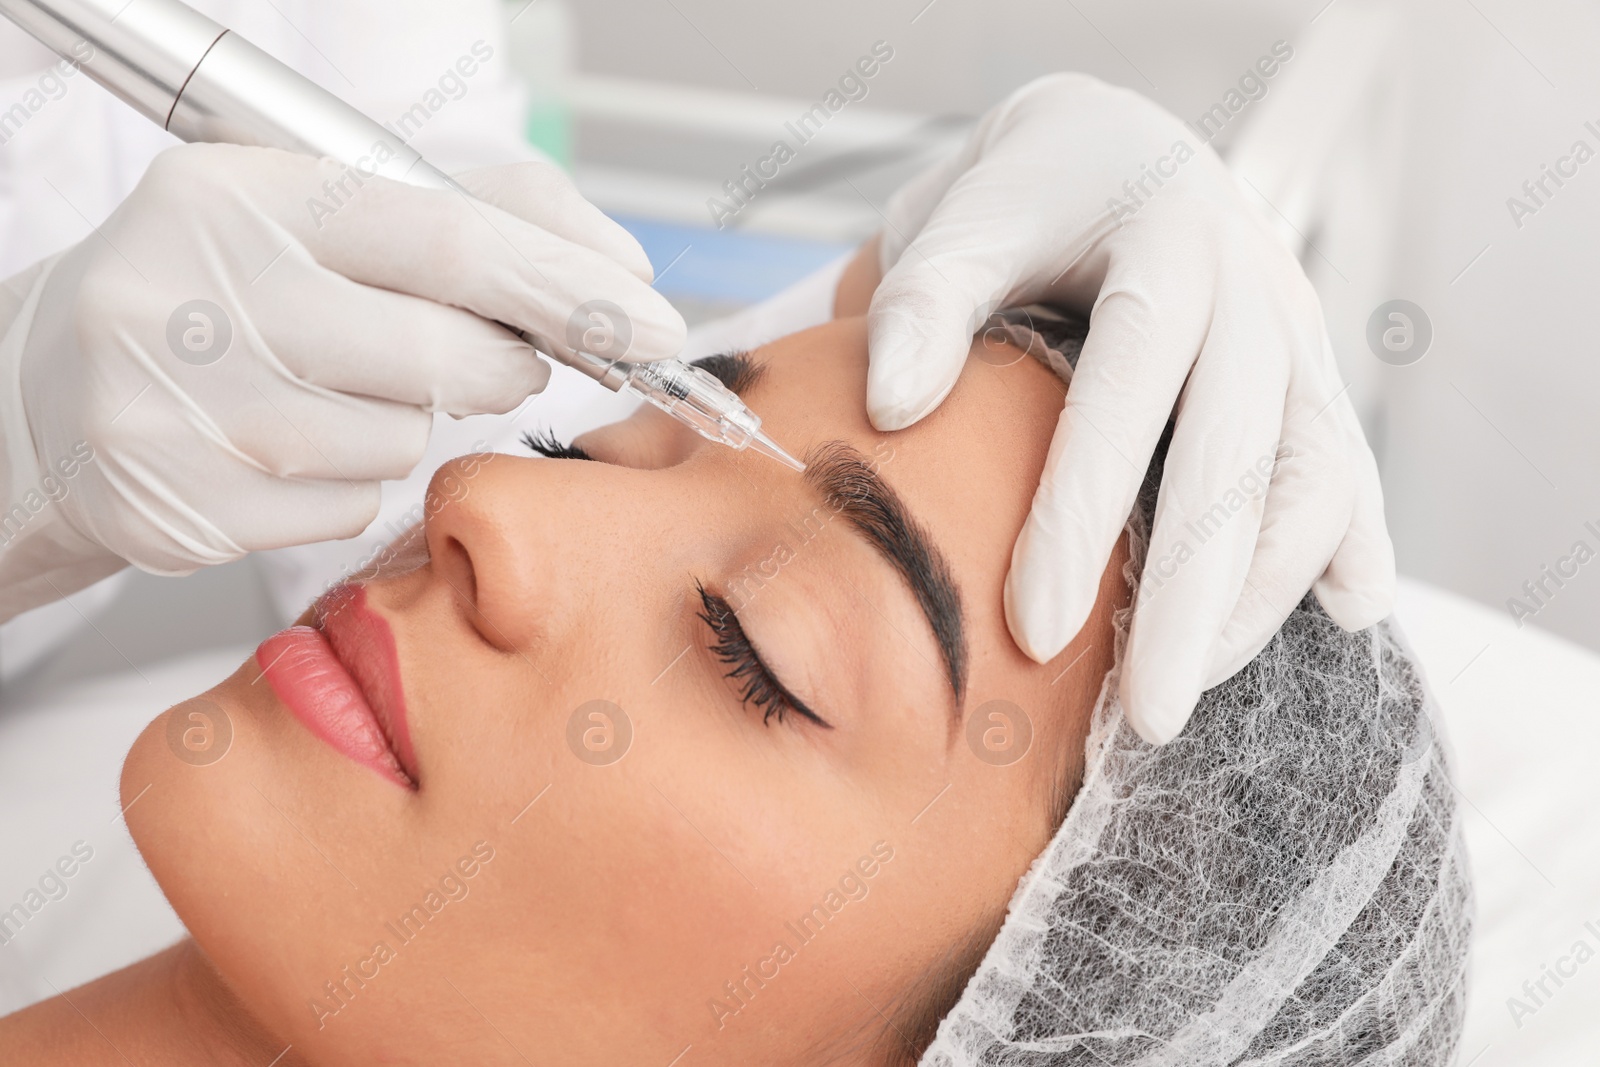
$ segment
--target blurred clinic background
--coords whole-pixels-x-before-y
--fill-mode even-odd
[[[1033,77],[1060,69],[1084,71],[1147,94],[1187,121],[1227,157],[1265,218],[1296,250],[1321,294],[1342,369],[1380,461],[1400,570],[1535,626],[1600,649],[1600,418],[1595,309],[1600,216],[1600,10],[1574,0],[818,0],[805,4],[689,0],[505,0],[491,60],[419,117],[416,144],[446,168],[460,163],[452,132],[492,111],[572,172],[583,192],[637,235],[657,267],[660,288],[697,324],[765,298],[873,233],[891,190],[963,137],[979,114]],[[0,699],[197,649],[255,640],[283,621],[252,559],[181,580],[127,574],[0,628]],[[136,178],[82,155],[88,137],[108,138],[136,169],[168,135],[111,122],[117,104],[82,77],[22,122],[0,119],[0,267],[8,273],[90,233]],[[453,3],[396,3],[395,18],[433,18],[440,30],[428,47],[331,3],[293,22],[270,0],[229,6],[235,28],[384,120],[413,108],[472,43],[451,33]],[[861,57],[874,55],[878,68],[823,125],[795,127]],[[22,84],[47,61],[8,25],[0,26],[1,77]],[[797,151],[760,189],[742,175],[781,138]]]

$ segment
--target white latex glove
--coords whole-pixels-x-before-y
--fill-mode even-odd
[[[1041,663],[1060,653],[1083,625],[1163,428],[1175,411],[1176,421],[1124,663],[1120,694],[1131,722],[1145,739],[1162,744],[1183,729],[1201,691],[1226,679],[1256,655],[1309,587],[1331,617],[1348,630],[1368,627],[1390,614],[1396,580],[1376,467],[1340,381],[1316,296],[1297,262],[1267,231],[1221,161],[1189,128],[1142,96],[1080,75],[1055,75],[1030,83],[988,114],[960,153],[901,189],[889,204],[880,253],[885,273],[870,306],[869,410],[879,429],[904,428],[935,408],[955,384],[977,327],[994,307],[1049,300],[1090,313],[1091,326],[1028,518],[1016,544],[1005,589],[1006,618],[1021,649]],[[1280,447],[1287,450],[1264,492],[1255,488],[1263,461],[1269,472]]]
[[[421,459],[435,411],[460,415],[511,410],[548,381],[549,366],[495,321],[515,325],[564,350],[575,311],[588,301],[610,301],[631,320],[630,360],[673,356],[685,340],[682,318],[649,286],[652,270],[638,243],[579,195],[558,169],[529,162],[471,172],[459,179],[478,199],[371,178],[357,190],[340,164],[268,149],[191,144],[166,151],[96,234],[10,286],[21,302],[0,347],[7,508],[48,478],[62,493],[0,539],[0,619],[79,587],[128,562],[153,573],[182,574],[262,549],[353,536],[370,523],[380,504],[380,480],[401,478]],[[312,212],[312,203],[343,204],[330,214]],[[186,308],[199,299],[221,310]]]

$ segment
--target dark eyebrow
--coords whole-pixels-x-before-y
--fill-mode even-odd
[[[732,351],[725,353],[715,354],[692,361],[691,365],[705,370],[718,379],[726,388],[735,393],[741,393],[755,384],[765,374],[766,364],[757,361],[746,351]]]
[[[829,508],[840,514],[898,571],[909,587],[931,627],[942,656],[959,715],[966,680],[967,660],[963,615],[959,592],[947,562],[921,525],[913,519],[896,493],[878,474],[866,457],[848,444],[837,440],[822,443],[807,452],[805,478],[824,498]]]

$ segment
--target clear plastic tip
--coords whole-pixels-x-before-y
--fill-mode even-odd
[[[748,447],[753,450],[774,459],[799,472],[803,472],[806,468],[804,463],[794,457],[782,448],[765,433],[757,429],[753,434],[749,442]]]
[[[629,390],[690,427],[706,439],[740,450],[749,448],[802,472],[806,467],[760,430],[761,419],[746,407],[739,397],[703,368],[694,367],[676,360],[663,360],[649,363],[614,363],[613,368],[627,367],[625,385]]]

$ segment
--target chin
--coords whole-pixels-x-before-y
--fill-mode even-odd
[[[272,815],[253,783],[270,784],[283,769],[264,764],[264,740],[245,703],[229,697],[238,678],[250,682],[248,664],[226,683],[164,711],[142,730],[124,761],[119,784],[126,826],[150,872],[198,948],[234,992],[254,1005],[273,1006],[273,989],[294,988],[295,968],[284,961],[276,936],[290,920],[295,900],[306,895],[273,870],[288,828],[271,822]]]
[[[280,706],[250,661],[225,682],[162,713],[141,732],[124,761],[119,787],[126,825],[149,870],[198,947],[235,995],[250,1005],[263,1025],[298,1044],[316,1030],[307,999],[369,947],[376,915],[402,911],[385,886],[397,880],[406,895],[415,887],[387,868],[405,831],[403,808],[412,795],[336,752],[311,735]],[[369,1014],[385,999],[368,995],[359,1014]],[[340,1034],[361,1034],[363,1029],[341,1018]],[[391,977],[382,988],[398,992],[404,985]]]
[[[285,827],[269,822],[271,811],[255,787],[281,780],[290,767],[276,765],[271,723],[260,715],[258,689],[249,685],[257,673],[247,661],[226,681],[163,712],[145,727],[127,753],[120,777],[120,799],[128,832],[165,896],[201,946],[206,948],[205,932],[225,923],[228,912],[260,904],[266,912],[277,907],[270,867]]]
[[[192,929],[186,898],[210,894],[220,872],[240,868],[251,836],[241,820],[256,806],[243,803],[250,791],[249,751],[252,747],[241,734],[241,716],[212,690],[167,709],[144,728],[127,754],[120,777],[120,800],[126,825],[145,862],[174,908]]]

